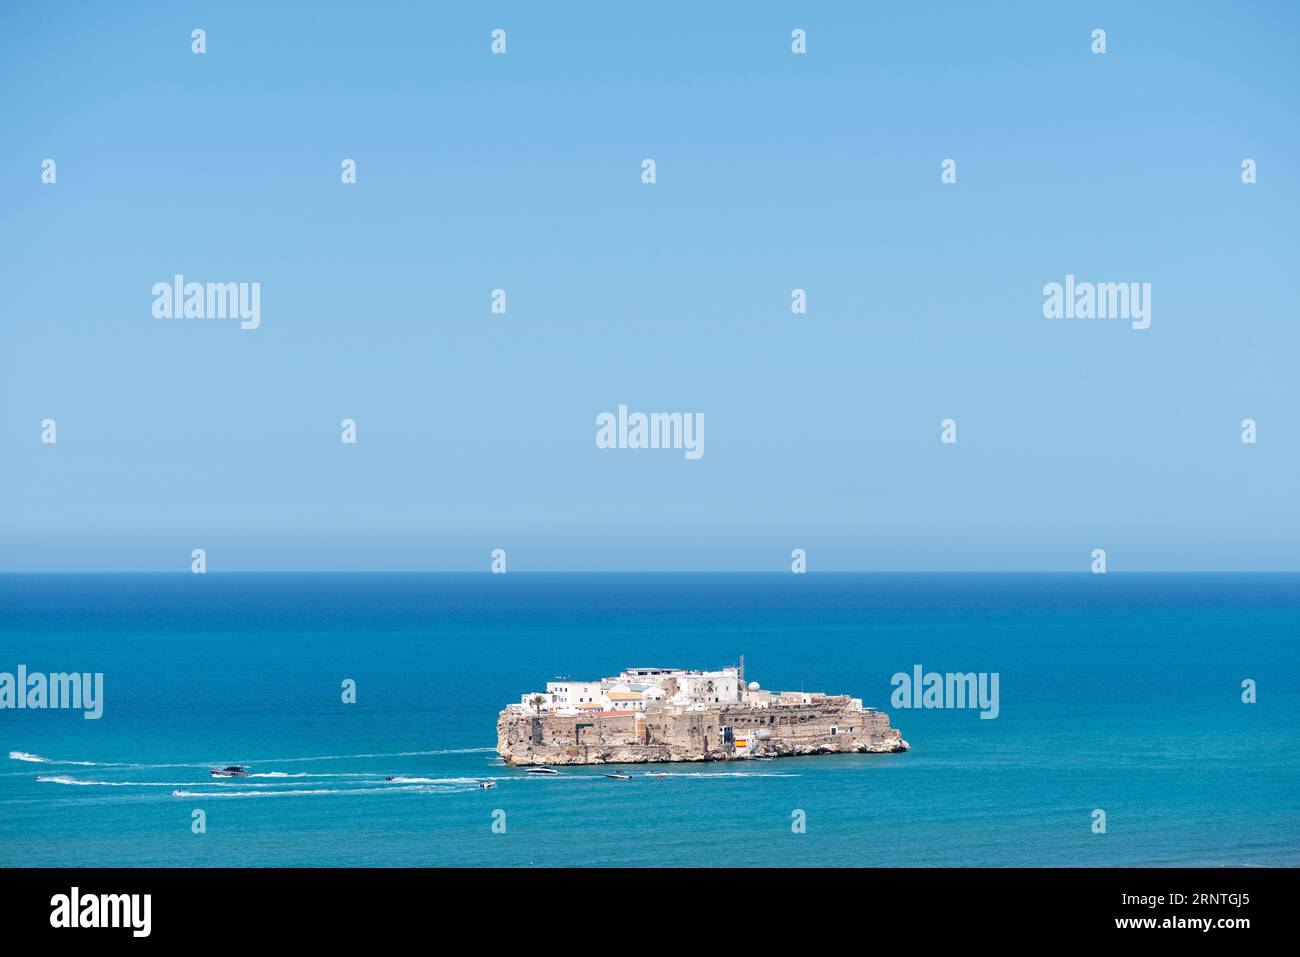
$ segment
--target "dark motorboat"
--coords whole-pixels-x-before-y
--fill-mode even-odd
[[[232,765],[221,768],[210,769],[209,774],[214,777],[247,777],[250,773],[246,766],[236,765]]]

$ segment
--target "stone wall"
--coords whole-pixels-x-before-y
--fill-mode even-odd
[[[502,711],[498,720],[498,753],[511,765],[558,765],[728,760],[740,757],[788,756],[797,754],[904,751],[909,747],[884,713],[853,709],[847,696],[828,696],[807,704],[779,704],[765,709],[733,704],[694,712],[669,707],[640,714],[597,712],[583,715],[527,714],[509,710]],[[742,737],[750,747],[738,756],[734,740]],[[726,740],[722,728],[732,728],[731,740]]]

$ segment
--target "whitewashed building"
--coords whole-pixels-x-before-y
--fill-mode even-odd
[[[602,691],[600,682],[580,682],[567,679],[556,679],[547,683],[546,694],[550,702],[549,706],[559,712],[599,709],[601,705]]]

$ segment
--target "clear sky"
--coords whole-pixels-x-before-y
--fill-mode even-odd
[[[1300,335],[1297,330],[1300,8],[1291,3],[868,3],[570,4],[264,4],[13,4],[0,13],[0,570],[188,570],[191,548],[206,548],[209,569],[486,569],[491,548],[507,548],[511,569],[788,569],[792,547],[807,549],[809,569],[1086,570],[1092,548],[1106,548],[1110,570],[1300,568]],[[261,282],[261,326],[153,317],[151,287],[179,272],[191,280]],[[706,454],[596,448],[594,417],[623,403],[635,410],[703,412]],[[1152,324],[1044,319],[1042,286],[1065,278],[1152,283]],[[507,316],[490,314],[491,289],[507,290]],[[808,315],[791,315],[793,288],[807,289]],[[507,30],[507,55],[491,55],[490,32]],[[941,419],[957,420],[957,444],[940,443]],[[356,446],[339,441],[344,417],[358,422]],[[42,419],[57,420],[57,445],[41,444]],[[340,183],[342,159],[356,159],[358,183]],[[1242,159],[1257,160],[1258,183],[1241,184]],[[1258,421],[1258,444],[1240,442],[1245,417]],[[1107,30],[1107,53],[1090,53],[1092,29]],[[807,54],[790,52],[793,28],[807,30]],[[191,30],[207,30],[207,53],[191,53]],[[41,184],[43,159],[57,160],[57,183]],[[641,183],[642,159],[657,161],[657,183]],[[946,158],[957,161],[957,184],[939,183]]]

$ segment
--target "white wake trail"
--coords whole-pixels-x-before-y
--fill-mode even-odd
[[[461,787],[457,788],[422,785],[391,785],[384,787],[335,788],[279,790],[199,792],[173,790],[172,795],[178,797],[226,798],[270,797],[340,795],[394,794],[401,793],[446,794],[467,792],[478,788]]]
[[[271,758],[248,760],[241,763],[268,765],[356,759],[371,759],[495,752],[495,748],[489,747],[374,753]],[[51,758],[27,752],[14,750],[7,754],[11,760],[32,763],[97,767],[111,767],[133,769],[196,768],[208,768],[221,765],[224,761],[166,763],[126,762],[109,762]]]
[[[51,776],[38,776],[35,782],[85,787],[205,787],[228,788],[234,785],[234,780],[219,780],[188,782],[103,781],[79,779],[64,775],[53,775]],[[261,783],[245,783],[240,786],[260,788],[275,788],[288,786],[287,784]],[[318,783],[312,781],[295,783]]]

